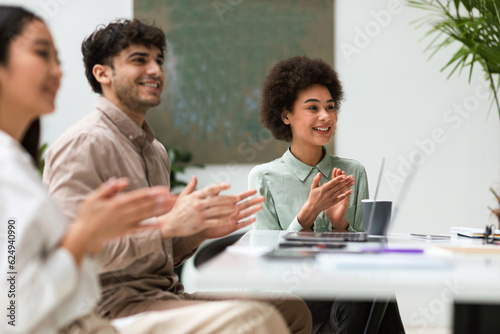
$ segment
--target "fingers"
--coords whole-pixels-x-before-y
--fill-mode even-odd
[[[350,196],[353,192],[353,190],[348,187],[344,187],[344,188],[339,189],[332,194],[332,198],[335,198],[335,203],[336,203],[341,200],[342,200],[346,197]],[[342,195],[347,195],[345,196]]]
[[[247,198],[256,194],[257,192],[258,191],[253,189],[241,193],[236,196],[237,203]]]
[[[239,222],[236,221],[236,217],[232,217],[229,221],[225,221],[222,226],[214,226],[209,228],[215,229],[215,230],[219,229],[218,235],[220,236],[224,235],[228,235],[234,232],[250,225],[256,221],[256,219],[254,218],[250,218],[243,221]]]
[[[150,188],[146,187],[123,193],[118,194],[115,198],[110,199],[116,206],[120,206],[125,207],[131,206],[132,207],[140,201],[148,201],[157,197],[160,196],[165,200],[169,196],[169,192],[167,187],[162,186],[158,186]]]
[[[335,200],[333,204],[336,204],[347,198],[351,195],[353,194],[354,190],[351,189],[340,195],[335,198]]]
[[[209,197],[201,199],[195,199],[193,204],[197,210],[204,210],[209,208],[216,207],[230,206],[231,208],[235,208],[237,201],[236,196],[232,196],[228,195],[230,196],[217,196]]]
[[[254,218],[249,218],[249,219],[239,222],[236,225],[236,229],[234,230],[238,230],[245,227],[250,225],[256,221],[256,219]]]
[[[240,221],[258,212],[262,209],[262,205],[255,205],[250,208],[239,212],[237,217],[237,221]]]
[[[190,181],[179,195],[179,196],[183,196],[189,194],[193,192],[197,185],[197,180],[196,176],[193,175]]]
[[[349,196],[353,191],[350,185],[343,185],[345,186],[333,188],[332,190],[324,194],[326,195],[324,196],[330,199],[331,204],[335,204],[339,202],[341,200],[345,198],[346,197],[341,195],[351,192],[346,196]]]
[[[311,186],[311,190],[315,189],[315,188],[319,187],[319,183],[321,178],[321,173],[319,172],[314,178]]]
[[[89,198],[108,198],[114,196],[118,192],[126,188],[129,184],[128,178],[110,178],[110,179],[98,187],[98,188],[88,195]]]
[[[174,207],[176,202],[177,202],[177,198],[178,196],[174,194],[170,194],[170,195],[166,201],[165,204],[164,209],[164,213],[166,213],[170,211]]]
[[[204,228],[210,228],[227,227],[229,218],[226,216],[227,217],[222,217],[209,219],[205,220],[204,223],[205,224]]]
[[[165,204],[169,198],[168,194],[160,193],[155,195],[147,197],[143,197],[136,200],[130,203],[128,202],[123,202],[122,206],[116,207],[117,212],[116,216],[122,217],[123,221],[129,224],[133,225],[145,219],[163,214],[165,211]]]
[[[148,188],[147,187],[138,189],[128,192],[119,194],[112,198],[107,201],[112,205],[118,210],[126,211],[129,210],[134,210],[138,207],[142,206],[145,204],[150,204],[158,206],[158,208],[164,210],[165,203],[170,196],[168,188],[163,186],[158,186],[154,187]]]
[[[345,177],[345,172],[338,168],[334,168],[332,172],[332,179],[326,183],[332,182],[332,181],[337,178],[342,179],[342,177]]]
[[[248,200],[242,202],[237,205],[238,210],[241,211],[246,209],[257,204],[261,203],[265,201],[265,197],[263,196],[258,196],[258,197]]]
[[[355,182],[352,176],[348,176],[343,180],[337,183],[337,185],[336,185],[331,188],[331,192],[335,193],[344,192],[348,190],[350,188],[355,184]]]
[[[226,183],[219,183],[221,184],[212,185],[204,188],[195,192],[196,196],[202,198],[204,198],[210,196],[214,196],[218,195],[221,191],[226,190],[230,188],[230,185]]]
[[[237,210],[235,206],[223,206],[219,207],[213,207],[205,209],[202,214],[204,219],[206,220],[216,218],[226,217],[237,212]]]
[[[345,186],[346,184],[349,187],[353,186],[355,183],[354,177],[352,175],[346,176],[341,174],[321,186],[324,187],[326,191],[338,189]]]
[[[354,192],[350,189],[355,183],[354,177],[352,175],[346,176],[344,172],[337,168],[332,171],[332,179],[318,188],[321,189],[321,198],[323,198],[328,206],[338,203],[348,197]]]
[[[214,197],[208,197],[204,199],[200,200],[198,205],[196,205],[196,209],[203,211],[202,214],[205,220],[206,219],[216,218],[233,214],[237,214],[238,211],[241,210],[239,204],[237,207],[237,200],[236,196],[216,196]],[[250,204],[243,205],[244,208],[249,207],[246,205],[254,205],[261,202],[261,198],[251,200]],[[249,200],[244,202],[250,202]]]
[[[154,214],[155,216],[159,216],[164,214],[170,211],[175,204],[176,202],[176,197],[178,196],[174,196],[171,194],[165,194],[163,198],[159,197],[160,196],[156,197],[155,207],[154,210]]]
[[[223,190],[221,188],[220,191],[216,193],[211,195],[212,196],[217,196],[221,193],[219,192]],[[222,185],[222,183],[217,183],[217,185]]]

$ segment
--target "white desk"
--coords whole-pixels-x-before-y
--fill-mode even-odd
[[[333,254],[316,259],[272,260],[256,255],[257,252],[275,247],[286,232],[276,231],[251,231],[246,234],[234,245],[215,258],[200,267],[196,282],[197,287],[201,290],[239,290],[254,293],[265,291],[292,292],[303,297],[316,298],[344,297],[352,299],[392,296],[396,293],[430,294],[442,303],[465,302],[489,302],[500,303],[500,251],[500,246],[484,246],[492,251],[479,254],[445,251],[440,246],[469,247],[482,247],[480,240],[452,237],[451,241],[429,241],[413,239],[407,234],[396,234],[388,236],[388,248],[421,248],[426,251],[422,254]],[[349,243],[350,248],[369,247],[370,243]]]

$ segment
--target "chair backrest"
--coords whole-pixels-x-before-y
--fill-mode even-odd
[[[239,233],[235,233],[225,237],[215,240],[202,248],[195,254],[194,259],[194,265],[196,269],[202,264],[211,259],[220,253],[225,250],[225,248],[233,244],[241,238],[244,234],[244,231]]]

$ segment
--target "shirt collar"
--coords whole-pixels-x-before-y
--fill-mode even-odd
[[[129,117],[115,105],[110,101],[101,95],[97,100],[96,104],[96,108],[104,113],[115,125],[124,136],[141,147],[148,143],[152,143],[155,137],[154,132],[145,120],[141,129],[130,117]]]
[[[323,175],[325,177],[328,179],[331,177],[332,168],[331,170],[331,159],[324,146],[322,146],[322,150],[324,154],[324,156],[320,162],[315,166],[310,166],[297,159],[291,152],[290,148],[286,151],[282,157],[285,163],[292,171],[297,177],[297,178],[303,182],[315,168],[319,170]]]

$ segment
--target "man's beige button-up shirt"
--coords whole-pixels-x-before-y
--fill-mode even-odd
[[[170,165],[165,148],[154,137],[154,133],[145,121],[142,129],[105,97],[99,97],[96,104],[96,110],[66,131],[47,151],[43,182],[70,222],[75,218],[78,207],[87,194],[112,177],[127,177],[130,181],[129,190],[150,186],[161,185],[169,186]],[[119,239],[106,245],[103,251],[99,254],[98,259],[102,267],[101,274],[102,296],[97,310],[104,316],[112,309],[121,305],[148,299],[182,299],[183,287],[172,269],[194,253],[186,246],[183,238],[173,238],[162,239],[158,231],[149,231]]]

